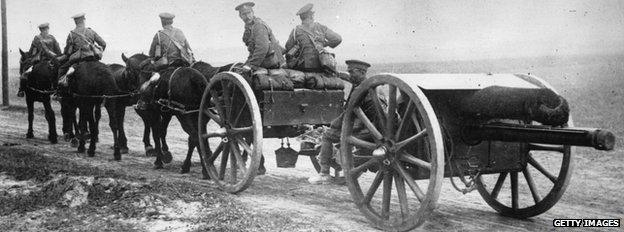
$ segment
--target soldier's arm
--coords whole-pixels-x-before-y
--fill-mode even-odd
[[[158,34],[155,34],[151,44],[150,47],[150,49],[148,55],[153,58],[157,57],[156,56],[155,51],[156,53],[156,47],[159,46],[158,41]],[[163,54],[158,54],[158,56],[161,56]],[[157,33],[159,33],[158,31]]]
[[[270,43],[269,38],[268,31],[265,26],[259,25],[255,25],[252,30],[254,30],[253,34],[255,38],[253,38],[255,46],[253,52],[245,63],[249,65],[260,66],[264,60],[269,50],[269,45]]]
[[[53,46],[52,50],[55,54],[55,56],[57,56],[61,54],[61,50],[59,44],[54,36],[51,36],[53,41]]]
[[[287,52],[291,50],[289,49],[292,49],[296,43],[296,42],[293,38],[293,36],[294,28],[289,35],[289,36],[285,45],[285,48]]]
[[[97,44],[101,46],[104,51],[106,47],[106,44],[104,40],[94,31],[92,29],[92,31],[94,35],[94,40]]]
[[[36,35],[33,39],[33,42],[32,40],[31,45],[27,53],[31,56],[35,54],[37,51],[37,45],[39,44],[39,40],[37,36]]]
[[[68,36],[66,40],[66,45],[64,49],[64,54],[69,56],[73,50],[72,46],[72,42],[71,31],[69,35],[68,33]]]
[[[323,25],[322,24],[323,30],[325,33],[325,38],[326,40],[324,45],[333,48],[337,47],[342,41],[342,40],[341,36],[337,33],[333,31],[327,27]]]

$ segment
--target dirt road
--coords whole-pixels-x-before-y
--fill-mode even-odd
[[[426,223],[416,230],[482,230],[505,231],[536,231],[553,230],[552,219],[559,218],[624,218],[624,200],[618,195],[624,188],[622,166],[621,162],[605,166],[615,169],[604,168],[594,165],[596,160],[588,160],[587,156],[594,157],[605,164],[609,164],[605,157],[615,156],[613,152],[602,156],[591,156],[589,149],[578,149],[580,154],[576,158],[577,170],[566,193],[558,204],[548,212],[533,218],[524,220],[513,219],[500,216],[484,202],[476,191],[465,195],[454,190],[448,181],[444,182],[437,208]],[[314,186],[307,183],[307,177],[315,173],[308,157],[300,157],[296,168],[290,169],[276,168],[273,150],[279,147],[279,140],[267,139],[264,146],[264,153],[267,159],[267,174],[256,178],[252,186],[245,191],[231,198],[258,213],[273,213],[289,218],[291,226],[297,230],[366,231],[375,231],[353,204],[346,186],[334,185],[326,185]],[[127,111],[126,132],[129,138],[130,153],[124,156],[121,162],[109,161],[113,158],[110,148],[112,141],[105,112],[100,127],[101,134],[96,157],[90,158],[78,153],[65,142],[53,146],[45,140],[47,126],[41,113],[37,113],[35,123],[35,139],[25,139],[26,125],[26,113],[23,106],[17,106],[0,110],[0,140],[1,144],[33,148],[53,157],[69,157],[76,162],[115,172],[120,172],[143,179],[147,182],[164,178],[169,181],[192,183],[203,191],[218,191],[212,183],[201,179],[198,156],[193,157],[194,163],[190,174],[179,174],[180,167],[186,153],[186,136],[175,119],[169,130],[168,139],[175,160],[160,171],[152,169],[152,158],[145,157],[140,138],[143,128],[134,112],[129,107]],[[141,223],[149,230],[184,230],[195,227],[163,227],[154,221]],[[57,122],[61,122],[60,117],[57,112]],[[278,226],[270,230],[283,229]],[[621,154],[621,149],[616,152]]]

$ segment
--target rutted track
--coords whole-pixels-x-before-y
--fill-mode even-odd
[[[301,156],[295,169],[284,169],[276,168],[273,150],[279,147],[279,140],[267,139],[264,144],[268,170],[266,175],[257,177],[250,188],[234,197],[250,207],[261,212],[272,212],[287,216],[294,222],[312,230],[327,229],[339,231],[375,231],[355,207],[345,186],[332,185],[312,186],[307,183],[306,178],[314,172],[308,158]],[[95,166],[101,169],[124,172],[128,175],[144,178],[148,181],[163,178],[173,181],[192,182],[205,191],[217,191],[211,182],[202,180],[196,152],[190,174],[179,174],[180,167],[186,153],[186,136],[175,119],[170,127],[167,139],[175,160],[160,171],[152,169],[153,158],[145,157],[141,137],[143,128],[138,117],[131,108],[127,108],[125,127],[131,154],[124,154],[121,162],[110,161],[112,157],[112,138],[108,124],[108,116],[104,112],[100,126],[100,139],[95,158],[90,158],[78,153],[65,142],[53,146],[45,140],[47,125],[41,114],[36,111],[34,127],[35,131],[35,139],[25,139],[24,135],[27,128],[25,107],[17,106],[0,111],[0,145],[21,144],[17,146],[33,147],[51,156],[68,157],[77,162]],[[572,182],[561,201],[552,209],[546,213],[527,220],[518,220],[500,216],[484,202],[476,191],[465,195],[457,192],[445,181],[437,209],[428,221],[418,230],[458,230],[537,231],[552,230],[552,218],[622,218],[624,214],[624,200],[611,197],[624,190],[623,181],[612,176],[596,179],[596,186],[609,185],[613,192],[604,193],[606,198],[590,196],[585,192],[589,188],[574,181],[579,175],[574,174]],[[56,111],[58,132],[60,132],[61,119],[58,112],[59,105],[54,102],[53,107]],[[596,166],[595,171],[583,169],[583,176],[599,176]],[[589,150],[579,149],[581,153]]]

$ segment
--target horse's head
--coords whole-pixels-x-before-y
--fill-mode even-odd
[[[151,59],[146,55],[142,53],[138,53],[130,57],[126,57],[122,52],[122,59],[126,65],[126,78],[129,78],[132,83],[133,89],[137,88],[151,77],[153,68],[151,66]]]
[[[27,52],[22,51],[20,47],[19,49],[20,55],[21,55],[20,60],[20,69],[19,71],[20,75],[23,73],[32,66],[32,59],[31,55]]]

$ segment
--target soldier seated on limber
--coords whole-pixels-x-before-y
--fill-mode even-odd
[[[56,59],[57,56],[61,54],[61,51],[58,43],[54,36],[48,33],[49,31],[49,23],[43,23],[38,26],[40,34],[35,36],[27,53],[31,59],[31,67],[20,76],[20,83],[19,90],[17,96],[19,97],[23,97],[27,79],[32,70],[32,67],[40,61],[52,59]]]
[[[344,113],[342,113],[330,123],[330,128],[323,134],[320,151],[318,156],[320,167],[320,174],[311,177],[307,180],[312,184],[326,184],[331,183],[333,178],[329,173],[331,160],[333,153],[333,144],[340,142],[340,136],[342,125],[342,121]],[[353,86],[349,95],[350,96],[353,91],[360,83],[366,79],[367,70],[371,66],[368,63],[357,60],[347,60],[346,62],[349,75],[349,82],[351,82]],[[355,133],[360,132],[364,129],[362,128],[354,128]],[[364,109],[365,113],[371,109]]]
[[[300,17],[302,23],[292,30],[285,45],[288,68],[290,68],[306,72],[321,72],[326,71],[321,66],[320,57],[320,53],[324,51],[325,47],[336,48],[342,41],[341,36],[324,25],[314,21],[314,13],[312,4],[307,4],[298,11],[297,13]],[[335,70],[331,70],[331,72],[335,72]]]
[[[256,4],[252,2],[245,2],[235,7],[235,10],[239,11],[239,16],[245,24],[244,28],[243,41],[247,47],[249,55],[243,68],[254,71],[260,68],[275,69],[285,66],[285,61],[282,52],[282,48],[278,41],[273,34],[271,29],[266,22],[254,15],[253,7]]]
[[[102,59],[102,54],[106,47],[105,41],[92,29],[85,26],[86,17],[84,13],[79,13],[79,14],[72,16],[77,27],[69,33],[64,51],[64,57],[60,60],[68,60],[60,66],[58,71],[59,77],[59,81],[63,81],[67,75],[73,73],[73,69],[71,66],[80,62],[87,61],[96,61]]]
[[[150,46],[149,56],[153,58],[155,66],[159,70],[169,67],[189,67],[195,60],[191,48],[183,32],[179,29],[172,26],[175,15],[170,13],[161,13],[159,15],[163,29],[156,33]]]

